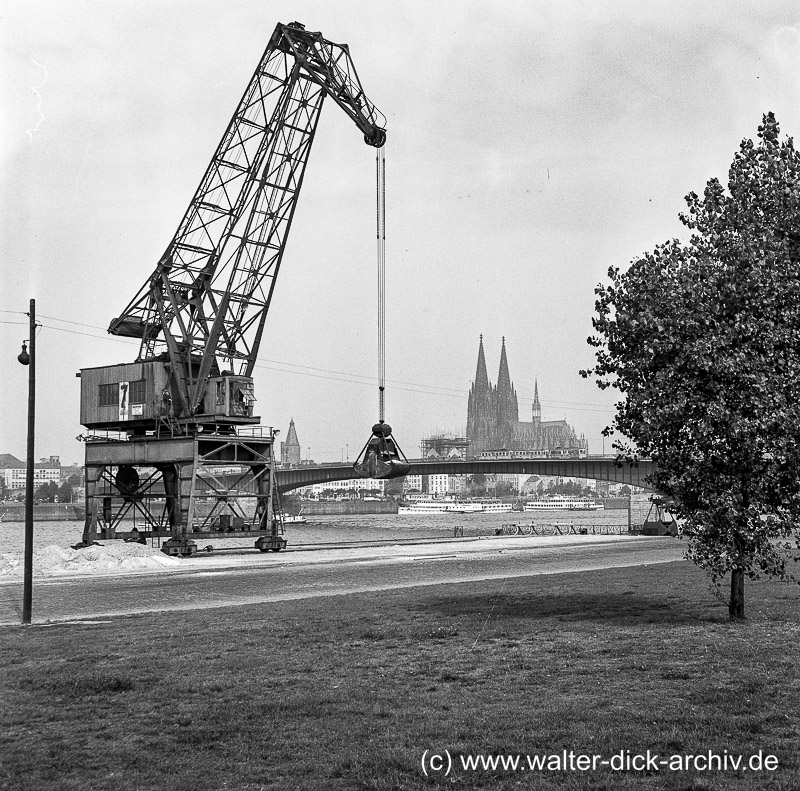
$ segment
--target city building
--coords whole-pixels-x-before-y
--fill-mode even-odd
[[[0,473],[7,489],[22,490],[26,485],[26,462],[22,461],[10,454],[0,454]],[[50,482],[58,484],[61,482],[61,470],[59,457],[53,456],[47,458],[43,458],[40,463],[34,464],[34,487]]]
[[[543,421],[538,390],[538,381],[535,382],[534,395],[530,421],[519,421],[518,397],[509,372],[505,342],[503,337],[497,385],[492,385],[488,377],[482,335],[479,344],[476,374],[469,393],[467,423],[467,438],[469,442],[469,453],[472,458],[478,457],[482,451],[497,450],[552,451],[560,450],[565,451],[587,452],[587,442],[583,436],[579,437],[566,420]]]
[[[414,474],[408,474],[402,480],[402,486],[404,495],[410,492],[414,492],[421,493],[423,490],[423,477],[425,476]]]
[[[345,497],[349,494],[356,493],[360,496],[365,492],[377,492],[377,496],[384,497],[387,483],[386,479],[356,478],[354,479],[328,481],[296,489],[296,493],[302,498],[309,499],[319,499],[322,494],[327,491],[336,492],[340,497]]]
[[[429,460],[455,461],[466,459],[468,455],[469,441],[466,437],[443,433],[423,438],[420,446],[422,459]]]
[[[467,492],[467,476],[442,474],[430,475],[407,475],[403,480],[403,496],[408,497],[413,494],[419,494],[427,497],[464,496]]]
[[[451,477],[446,474],[434,474],[425,476],[427,479],[427,493],[432,496],[437,497],[445,497],[448,493],[448,478]]]

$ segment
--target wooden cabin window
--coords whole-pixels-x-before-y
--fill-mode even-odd
[[[99,406],[117,406],[119,402],[119,383],[114,383],[112,384],[103,384],[99,385]]]
[[[146,402],[146,381],[145,379],[130,381],[129,398],[129,403],[134,404],[141,404]]]

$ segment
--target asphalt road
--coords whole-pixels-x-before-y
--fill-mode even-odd
[[[374,547],[348,549],[344,557],[341,551],[322,550],[250,556],[239,563],[233,557],[225,567],[198,563],[191,569],[156,573],[73,578],[35,579],[33,593],[33,623],[94,619],[146,612],[173,611],[230,606],[439,584],[592,570],[667,562],[681,559],[684,545],[673,538],[636,538],[542,546],[516,539],[495,539],[479,542],[446,542],[437,545],[393,547],[391,553]],[[20,624],[22,592],[21,581],[0,585],[0,624]]]

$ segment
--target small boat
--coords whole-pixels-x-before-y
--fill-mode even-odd
[[[308,519],[300,513],[294,515],[283,512],[279,514],[280,521],[284,524],[306,524]]]

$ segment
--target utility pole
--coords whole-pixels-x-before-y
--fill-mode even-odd
[[[18,361],[29,368],[27,447],[25,514],[25,529],[22,624],[31,624],[32,604],[33,515],[35,411],[35,333],[36,329],[35,312],[35,300],[31,298],[29,316],[29,353],[23,341],[22,351],[18,356]]]

